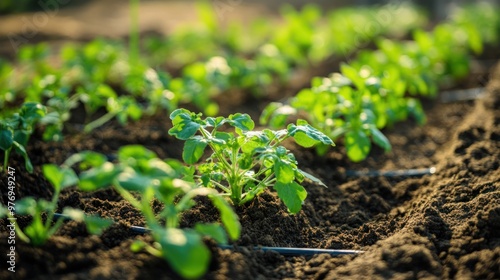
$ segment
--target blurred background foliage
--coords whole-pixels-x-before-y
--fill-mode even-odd
[[[479,2],[488,2],[500,5],[500,0],[441,0],[437,1],[431,0],[413,0],[409,1],[401,0],[337,0],[333,1],[323,0],[316,0],[312,1],[304,0],[291,0],[287,1],[277,0],[254,0],[250,3],[262,4],[275,7],[279,7],[285,4],[289,4],[296,7],[301,7],[307,4],[316,4],[323,7],[328,8],[338,7],[351,5],[376,5],[385,4],[393,2],[397,3],[404,2],[412,2],[426,9],[431,17],[435,19],[441,19],[447,16],[449,10],[452,5],[461,5]],[[0,0],[0,15],[19,13],[25,12],[42,11],[44,7],[55,4],[67,7],[83,4],[95,1],[117,1],[115,0]],[[209,0],[215,4],[218,2],[226,3],[224,2],[238,3],[243,2],[243,0]],[[176,2],[171,0],[143,0],[140,2],[161,1]],[[118,0],[125,5],[129,3],[125,0]],[[178,2],[187,2],[185,0]],[[191,2],[198,0],[189,0]]]

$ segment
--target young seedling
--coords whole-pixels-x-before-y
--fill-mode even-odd
[[[95,120],[87,124],[84,128],[84,132],[89,133],[93,130],[101,126],[112,119],[116,117],[119,123],[123,125],[127,123],[128,119],[137,120],[142,116],[142,110],[140,106],[133,97],[129,96],[122,96],[114,98],[108,98],[106,106],[107,110],[107,113]]]
[[[38,103],[31,102],[27,102],[20,108],[18,112],[13,114],[11,117],[4,119],[0,119],[0,149],[4,151],[4,159],[2,172],[5,171],[8,165],[8,162],[12,149],[24,157],[26,170],[31,174],[33,171],[33,167],[26,150],[26,146],[37,122],[45,116],[46,112],[46,107]]]
[[[368,69],[358,70],[344,63],[341,67],[342,73],[336,73],[327,78],[314,78],[311,88],[303,90],[290,100],[290,104],[272,103],[265,108],[260,119],[261,124],[268,124],[272,127],[283,127],[286,123],[289,116],[303,112],[312,125],[333,139],[343,138],[349,160],[356,162],[364,160],[368,155],[372,146],[372,141],[386,151],[391,150],[391,144],[380,130],[386,126],[405,119],[410,113],[424,121],[425,117],[418,101],[404,96],[405,86],[397,81],[390,81],[384,77],[380,78],[372,75]],[[320,155],[326,152],[323,146],[316,150]]]
[[[15,213],[19,215],[29,215],[33,218],[30,224],[23,229],[17,226],[16,229],[17,236],[23,241],[31,244],[35,246],[42,246],[62,225],[64,220],[60,219],[53,223],[54,214],[57,209],[57,204],[61,190],[70,186],[77,185],[78,178],[71,168],[60,168],[55,165],[49,164],[43,166],[43,171],[44,175],[54,188],[54,193],[51,201],[47,201],[43,199],[36,199],[32,197],[27,197],[20,200],[15,203]],[[81,210],[69,208],[64,208],[63,214],[77,221],[81,221],[85,223],[89,232],[93,234],[99,234],[113,222],[109,220],[102,219],[98,217],[85,216]],[[13,211],[6,214],[10,217],[14,216]],[[46,214],[45,221],[42,214]]]
[[[235,240],[239,238],[240,232],[240,226],[238,218],[229,205],[224,199],[217,195],[215,190],[203,187],[197,187],[186,179],[192,176],[192,172],[177,161],[162,161],[152,152],[141,146],[134,145],[119,148],[117,163],[108,162],[103,154],[92,152],[84,152],[76,154],[67,159],[63,166],[70,166],[79,163],[79,167],[82,171],[79,175],[79,189],[86,191],[94,191],[112,186],[121,196],[142,213],[155,241],[153,245],[138,241],[132,245],[132,250],[137,251],[144,250],[167,261],[175,271],[185,278],[194,278],[201,277],[207,270],[210,259],[210,252],[203,242],[201,237],[208,236],[220,243],[226,243],[228,239]],[[217,223],[200,223],[191,228],[180,228],[180,218],[183,213],[191,208],[196,204],[193,198],[206,195],[219,211],[223,226]],[[164,207],[158,215],[154,213],[151,203],[154,198],[160,201]],[[182,179],[185,175],[186,180]]]
[[[304,147],[311,147],[318,144],[329,145],[334,145],[332,140],[302,120],[297,121],[297,125],[291,123],[286,129],[275,131],[267,129],[260,131],[253,131],[254,123],[249,115],[238,113],[227,117],[208,117],[202,120],[202,113],[197,114],[184,109],[176,109],[170,116],[174,126],[169,130],[169,134],[186,141],[184,147],[182,157],[187,164],[192,165],[198,162],[204,154],[206,147],[210,147],[211,152],[208,158],[201,164],[197,166],[198,173],[196,177],[202,186],[219,189],[223,192],[223,196],[228,196],[234,205],[241,205],[251,200],[269,187],[273,187],[288,208],[291,213],[299,212],[308,192],[299,184],[306,178],[318,183],[322,184],[320,180],[298,168],[296,159],[292,153],[280,144],[288,138],[292,137],[300,145]],[[234,127],[234,133],[221,131],[224,124]]]

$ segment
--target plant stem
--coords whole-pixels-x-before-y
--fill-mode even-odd
[[[223,163],[228,170],[231,170],[231,165],[226,161],[224,157],[220,155],[220,154],[213,145],[211,141],[208,141],[208,143],[210,147],[214,152],[214,153],[219,161]],[[200,131],[205,139],[209,140],[211,138],[210,135],[212,134],[203,128],[201,128]]]
[[[223,185],[213,180],[211,180],[211,182],[220,188],[224,191],[229,194],[230,192],[231,194],[231,190],[226,187]]]
[[[51,203],[51,211],[47,215],[47,219],[44,225],[45,229],[49,229],[51,224],[52,223],[54,214],[57,207],[57,202],[59,198],[60,190],[60,188],[55,188],[55,192],[53,195]]]
[[[117,192],[134,207],[139,210],[141,210],[141,203],[129,192],[116,184],[113,184],[114,187]]]
[[[233,204],[238,205],[242,204],[241,203],[242,189],[243,191],[243,189],[240,183],[236,178],[231,178],[233,179],[229,181],[229,184],[231,189],[231,193],[230,197],[233,202]]]
[[[239,147],[235,146],[237,147],[233,147],[232,152],[232,157],[231,161],[232,161],[231,175],[231,179],[229,183],[231,190],[231,198],[236,205],[239,205],[241,201],[243,188],[241,185],[241,182],[240,177],[237,171],[238,171],[237,162],[237,155]]]
[[[163,257],[162,251],[155,248],[149,245],[146,245],[144,248],[148,253],[156,257],[161,258]]]
[[[247,203],[249,201],[262,190],[269,186],[276,181],[276,178],[272,177],[275,175],[273,173],[258,183],[252,191],[246,193],[246,194],[250,194],[252,195],[247,195],[242,201],[241,199],[240,205]]]
[[[11,148],[10,148],[6,150],[5,149],[4,158],[4,162],[2,170],[2,172],[5,172],[7,167],[8,161],[8,159],[10,155]]]
[[[116,113],[112,112],[109,112],[97,119],[92,122],[85,125],[84,130],[85,133],[89,133],[93,130],[101,126],[112,119],[112,118],[116,116]]]

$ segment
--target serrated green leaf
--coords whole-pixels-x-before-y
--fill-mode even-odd
[[[253,159],[251,155],[248,154],[244,154],[238,158],[238,165],[241,169],[245,169],[246,170],[251,168],[252,167]]]
[[[259,132],[250,131],[244,134],[244,136],[238,137],[238,143],[242,149],[243,153],[249,154],[253,153],[255,149],[259,148],[264,147],[268,144],[269,140],[269,139],[266,135],[259,131]]]
[[[302,186],[295,182],[287,184],[278,182],[274,185],[274,189],[277,191],[278,195],[287,207],[289,212],[293,214],[298,213],[301,209],[303,201],[307,198],[307,192]]]
[[[196,134],[201,125],[193,120],[193,117],[191,112],[185,109],[178,109],[171,113],[170,118],[172,120],[173,126],[168,132],[169,134],[174,136],[179,139],[186,140]]]
[[[287,128],[289,135],[293,137],[298,144],[305,147],[311,147],[317,144],[322,143],[326,145],[330,145],[335,146],[334,142],[327,136],[318,130],[314,128],[308,124],[302,124],[298,125],[290,124]]]
[[[369,137],[361,130],[348,131],[345,136],[345,140],[347,152],[348,157],[354,162],[358,162],[364,160],[367,156],[370,151],[371,147],[371,143]]]
[[[223,117],[215,117],[217,118],[211,117],[207,117],[206,120],[205,119],[207,125],[204,127],[214,127],[216,128],[226,123],[226,119]]]
[[[274,170],[277,182],[279,182],[285,184],[291,183],[295,178],[294,168],[288,163],[284,162],[281,160],[277,160],[274,166]]]
[[[182,157],[184,161],[188,164],[193,164],[197,162],[203,156],[204,152],[205,149],[207,145],[207,141],[203,138],[200,136],[196,137],[194,137],[187,140],[185,143],[183,150]]]
[[[255,126],[254,122],[253,121],[249,115],[247,114],[235,113],[237,114],[230,115],[228,119],[229,119],[229,123],[233,126],[245,131],[253,130]]]
[[[312,147],[320,143],[320,141],[315,140],[308,136],[306,133],[300,131],[296,133],[293,138],[295,139],[296,143],[303,147],[308,148]]]

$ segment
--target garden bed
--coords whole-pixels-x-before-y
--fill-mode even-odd
[[[441,82],[427,80],[429,72],[437,71],[439,67],[429,68],[415,75],[412,69],[403,67],[397,70],[405,73],[409,88],[400,92],[404,98],[416,97],[413,86],[418,85],[419,100],[423,106],[427,122],[420,127],[417,122],[423,121],[423,114],[412,112],[414,119],[397,122],[406,118],[406,114],[395,122],[377,123],[365,122],[371,109],[367,111],[355,110],[360,109],[365,99],[353,99],[360,107],[349,107],[349,102],[338,102],[352,90],[375,86],[369,78],[360,85],[359,80],[363,71],[341,63],[345,59],[337,53],[326,55],[313,64],[302,64],[304,57],[291,55],[297,62],[289,64],[290,76],[278,83],[273,75],[269,83],[251,83],[245,87],[244,82],[260,80],[264,76],[251,76],[249,80],[245,70],[252,69],[251,63],[267,63],[256,59],[249,64],[234,57],[215,56],[200,64],[186,65],[177,69],[153,60],[155,64],[147,67],[159,68],[165,67],[169,74],[186,76],[187,80],[170,80],[165,78],[147,79],[147,83],[139,84],[138,88],[146,93],[139,98],[134,90],[134,74],[117,83],[110,83],[108,91],[116,91],[115,99],[133,96],[140,111],[148,111],[147,102],[155,103],[155,99],[151,97],[164,90],[178,94],[183,98],[179,103],[179,107],[186,107],[195,112],[202,111],[216,103],[219,108],[219,115],[226,116],[237,113],[247,113],[256,121],[270,103],[278,101],[290,105],[286,111],[300,112],[291,118],[303,117],[311,121],[311,125],[325,128],[325,122],[314,122],[305,105],[288,100],[298,92],[309,87],[311,79],[315,76],[325,76],[334,71],[339,71],[351,80],[351,84],[342,86],[347,92],[336,92],[335,87],[327,88],[328,94],[341,97],[329,99],[338,112],[350,112],[335,119],[336,112],[326,121],[336,122],[329,128],[342,126],[342,121],[363,120],[363,126],[345,126],[356,131],[355,136],[360,134],[366,137],[372,137],[374,142],[390,152],[375,145],[360,157],[346,151],[349,141],[347,137],[334,138],[338,146],[330,149],[325,155],[318,156],[313,149],[306,149],[287,139],[284,144],[295,156],[301,169],[320,179],[327,187],[307,181],[301,182],[307,191],[307,196],[301,210],[297,202],[298,192],[295,197],[283,195],[283,184],[291,190],[293,186],[285,177],[290,177],[290,168],[295,168],[288,158],[282,159],[283,149],[266,146],[265,152],[253,146],[258,141],[252,142],[245,148],[252,150],[252,156],[270,151],[281,157],[271,162],[278,165],[277,169],[269,170],[276,173],[274,179],[260,172],[266,164],[265,157],[261,156],[261,165],[249,165],[259,169],[255,178],[264,177],[270,180],[265,183],[272,185],[259,196],[242,206],[233,206],[241,224],[241,234],[238,239],[223,249],[212,240],[205,237],[204,241],[210,249],[212,257],[205,279],[296,279],[381,278],[412,279],[416,278],[441,279],[463,278],[468,279],[500,279],[500,240],[496,234],[500,229],[500,111],[500,78],[499,49],[492,40],[485,43],[485,51],[471,63],[471,71],[466,78],[458,74],[461,80],[450,83],[448,73],[436,75],[435,79],[442,78]],[[181,127],[193,125],[187,122],[179,124],[179,118],[173,130],[168,110],[172,111],[178,104],[174,102],[165,110],[155,110],[153,115],[144,114],[138,121],[130,121],[125,125],[120,125],[114,117],[109,121],[87,133],[81,132],[88,129],[88,122],[104,115],[109,108],[103,108],[106,102],[97,104],[102,107],[95,111],[90,111],[84,95],[78,97],[78,77],[76,84],[70,86],[71,99],[76,98],[76,107],[68,110],[72,117],[61,126],[65,141],[54,142],[42,140],[49,129],[46,125],[37,126],[26,147],[35,171],[31,174],[26,169],[25,158],[14,152],[5,163],[9,172],[2,172],[0,179],[2,190],[0,197],[0,218],[9,214],[11,218],[0,219],[0,261],[5,265],[5,269],[0,270],[0,279],[94,279],[178,279],[179,268],[169,259],[168,242],[160,244],[170,264],[159,258],[145,252],[133,253],[130,247],[137,238],[149,245],[158,240],[158,236],[168,231],[157,231],[153,233],[154,239],[142,229],[138,231],[137,227],[152,227],[157,226],[142,208],[142,212],[138,211],[137,203],[133,205],[135,199],[125,196],[123,190],[144,190],[140,188],[157,186],[155,181],[166,179],[164,175],[144,173],[146,177],[137,177],[140,181],[121,181],[129,186],[89,192],[83,192],[74,187],[65,188],[57,201],[57,212],[61,213],[65,207],[80,209],[87,214],[114,219],[114,224],[98,236],[88,234],[85,223],[67,220],[59,230],[44,244],[38,247],[21,242],[22,236],[17,237],[14,249],[10,236],[14,233],[9,224],[13,214],[12,202],[16,203],[15,209],[18,225],[25,230],[32,218],[19,215],[24,213],[21,199],[29,196],[50,201],[55,193],[54,173],[50,177],[42,165],[53,164],[52,168],[58,171],[64,170],[54,166],[62,164],[73,154],[88,150],[104,154],[109,162],[127,167],[142,168],[146,165],[133,166],[131,162],[136,162],[138,152],[124,162],[117,152],[124,146],[134,144],[141,145],[157,154],[160,159],[183,159],[188,164],[198,163],[207,142],[196,140],[187,156],[183,154],[184,143],[173,137],[184,139],[192,136]],[[164,196],[162,201],[154,199],[152,203],[153,211],[160,216],[167,217],[167,227],[195,228],[198,222],[210,223],[223,221],[227,232],[234,239],[238,226],[227,226],[228,213],[221,218],[219,213],[221,206],[216,209],[214,196],[196,196],[196,207],[186,211],[173,210],[181,212],[180,225],[163,210],[163,205],[172,206]],[[437,42],[423,33],[416,34],[425,47],[426,42],[441,47],[440,53],[452,73],[459,74],[469,58],[465,52],[451,55],[446,46],[454,46],[452,42],[445,42],[446,33],[436,33]],[[7,83],[16,78],[15,72],[27,76],[22,79],[32,80],[30,74],[19,69],[4,77],[5,85],[1,83],[2,102],[8,105],[2,113],[6,114],[8,107],[20,105],[24,95],[38,89],[39,85],[50,80],[33,78],[33,86],[23,86],[22,82],[17,90],[17,99],[10,100],[4,92],[8,92]],[[358,254],[342,256],[332,256],[328,254],[318,254],[311,256],[284,256],[272,250],[263,250],[262,246],[323,249],[358,250]],[[98,57],[73,56],[69,69],[74,66],[85,66],[88,73],[80,82],[92,81],[106,92],[106,74],[101,81]],[[480,93],[481,98],[473,100],[465,100],[443,103],[452,93],[441,93],[435,98],[431,98],[433,84],[448,87],[440,90],[457,90],[486,87],[483,91],[471,91],[476,94]],[[233,77],[237,82],[232,86],[222,86],[232,79],[217,71],[210,74],[191,77],[193,69],[207,69],[224,61],[242,73]],[[122,44],[114,45],[116,49],[108,49],[105,41],[94,41],[87,46],[90,53],[104,48],[133,66],[134,60],[128,60]],[[351,58],[363,53],[363,49],[374,49],[381,46],[381,42],[373,43],[369,39],[362,44],[353,46]],[[23,50],[25,56],[23,63],[43,69],[43,61],[38,59],[36,52]],[[226,121],[244,130],[252,127],[245,115],[239,115]],[[387,94],[399,92],[396,88],[384,86],[370,95],[366,91],[363,97],[378,98]],[[226,189],[227,185],[233,187],[230,177],[239,172],[233,171],[226,179],[217,185],[217,178],[211,186]],[[303,133],[307,133],[308,141],[327,143],[325,138],[311,137],[313,131],[302,125]],[[397,106],[374,112],[380,115],[386,115],[390,118],[401,109]],[[248,158],[242,157],[237,160],[230,158],[231,165],[225,162],[231,169],[238,163],[238,167],[243,170]],[[213,91],[213,85],[220,86],[215,97],[196,100],[197,95]],[[158,187],[160,191],[173,190],[168,188],[180,188],[173,180],[161,183],[173,185]],[[2,126],[2,147],[9,146],[5,139],[13,136]],[[212,191],[201,187],[210,185],[203,180],[212,180],[212,177],[199,178],[198,190]],[[72,71],[68,70],[55,71],[50,72],[59,77],[71,76]],[[50,113],[57,109],[56,98],[51,98],[47,105]],[[312,81],[311,91],[305,91],[305,95],[317,93],[318,79]],[[52,89],[50,85],[39,92],[45,94],[41,100],[46,102]],[[249,181],[235,181],[250,189],[260,187],[260,183],[252,185]],[[399,99],[391,104],[404,101],[403,111],[410,109],[412,103],[407,99]],[[218,232],[212,227],[212,232],[208,229],[197,229],[199,235],[208,232],[213,238]],[[211,134],[216,138],[221,137],[223,144],[217,143],[221,147],[231,140],[222,134]],[[156,166],[159,162],[147,161],[147,166],[162,171],[166,170]],[[189,86],[193,78],[206,92],[198,91],[196,87]],[[479,43],[471,39],[469,47],[479,52]],[[333,78],[321,80],[321,87],[337,81]],[[78,51],[76,49],[66,49],[66,59]],[[138,175],[128,170],[120,169],[120,175]],[[292,182],[305,174],[293,172]],[[357,65],[356,59],[345,58],[350,65]],[[305,54],[308,59],[316,52],[310,49]],[[293,204],[296,214],[292,215],[287,207]],[[178,178],[179,174],[168,173],[168,179]],[[146,179],[151,179],[148,186],[138,186]],[[12,259],[11,252],[15,252],[15,266],[8,261]],[[209,80],[210,75],[216,73],[220,79]],[[62,89],[57,98],[67,99]],[[383,129],[383,135],[374,137],[378,129]],[[162,62],[162,55],[169,54],[170,50],[166,53],[156,52]],[[427,60],[420,60],[418,54],[413,62],[420,63]],[[54,83],[59,91],[65,83]],[[294,136],[290,130],[285,130],[286,136]],[[173,246],[175,250],[185,250],[190,248],[178,247]],[[149,192],[143,191],[141,197],[148,197]],[[423,58],[433,58],[428,54],[423,52]],[[10,206],[10,213],[6,213],[4,206]],[[51,217],[46,210],[42,218]],[[50,48],[59,44],[49,41]],[[379,77],[387,78],[387,74],[379,73]],[[392,70],[384,65],[378,69]],[[148,71],[143,73],[156,74],[161,72]],[[200,270],[191,275],[199,275],[204,272]],[[191,74],[182,72],[190,67]],[[30,235],[31,243],[37,243],[35,239]],[[392,150],[388,149],[386,143],[392,144]],[[281,50],[286,52],[289,47],[285,43],[285,48]],[[200,143],[206,143],[199,152]],[[238,204],[231,194],[232,203]],[[405,174],[403,170],[414,170],[409,173]],[[272,62],[278,57],[268,57]],[[199,167],[198,171],[203,175],[204,171]],[[180,251],[181,259],[186,251]],[[202,131],[201,135],[206,138],[206,132]],[[466,44],[458,39],[457,44]],[[176,201],[177,205],[182,204],[182,200]],[[129,112],[121,108],[118,112]],[[303,136],[301,144],[306,146]],[[276,192],[279,188],[281,200]],[[186,273],[190,269],[185,269],[180,273]],[[364,53],[364,59],[371,58]],[[370,133],[365,131],[371,125]],[[438,59],[434,67],[441,63]],[[366,160],[359,162],[367,154]],[[73,165],[79,172],[83,170]],[[149,82],[156,86],[150,88]],[[107,102],[114,99],[106,97]],[[74,186],[76,182],[65,186]],[[149,217],[147,224],[144,217]],[[185,136],[179,137],[182,131]],[[213,172],[212,176],[220,176]],[[6,56],[14,57],[13,53]],[[189,180],[189,175],[183,179]],[[87,90],[94,90],[91,86]]]
[[[500,242],[496,234],[500,229],[500,111],[500,67],[497,67],[488,84],[486,98],[452,103],[425,102],[428,123],[421,127],[409,120],[385,131],[394,148],[387,155],[380,149],[375,148],[365,162],[349,163],[341,147],[333,149],[324,157],[318,157],[312,152],[288,143],[288,147],[294,151],[302,168],[323,180],[328,188],[307,184],[308,196],[301,212],[291,216],[275,194],[268,191],[248,205],[236,208],[242,224],[242,235],[235,248],[223,250],[212,245],[212,261],[206,279],[336,278],[355,277],[412,279],[417,278],[446,278],[499,279]],[[69,189],[62,192],[59,207],[70,206],[114,219],[117,223],[98,237],[87,234],[83,223],[67,222],[47,244],[39,248],[20,243],[15,247],[18,255],[15,274],[2,269],[0,278],[77,279],[111,278],[116,279],[177,279],[164,261],[144,253],[132,253],[129,248],[135,238],[151,241],[150,237],[132,232],[128,226],[144,226],[144,221],[138,212],[113,191],[109,190],[88,194]],[[167,116],[158,115],[123,127],[113,122],[89,134],[68,136],[63,143],[47,143],[34,136],[29,150],[35,170],[33,175],[28,174],[20,157],[14,156],[10,165],[16,169],[18,199],[28,195],[50,199],[51,187],[41,176],[40,166],[46,162],[61,163],[71,154],[87,149],[110,154],[125,144],[141,144],[157,153],[162,158],[180,158],[183,144],[167,135],[171,124]],[[324,254],[307,257],[285,257],[276,253],[250,249],[254,246],[304,247],[332,249],[353,249],[366,251],[356,256],[334,257]],[[346,170],[390,170],[436,167],[437,173],[420,177],[369,177],[355,178],[346,176]],[[196,221],[213,221],[218,214],[207,202],[184,214],[182,226],[191,225]],[[0,242],[0,251],[7,252],[7,242]],[[7,232],[2,230],[0,240],[7,240]],[[5,264],[8,258],[2,253],[0,261]],[[3,174],[0,181],[4,182],[8,179]],[[5,230],[5,219],[0,225]],[[7,199],[3,193],[2,203]]]

